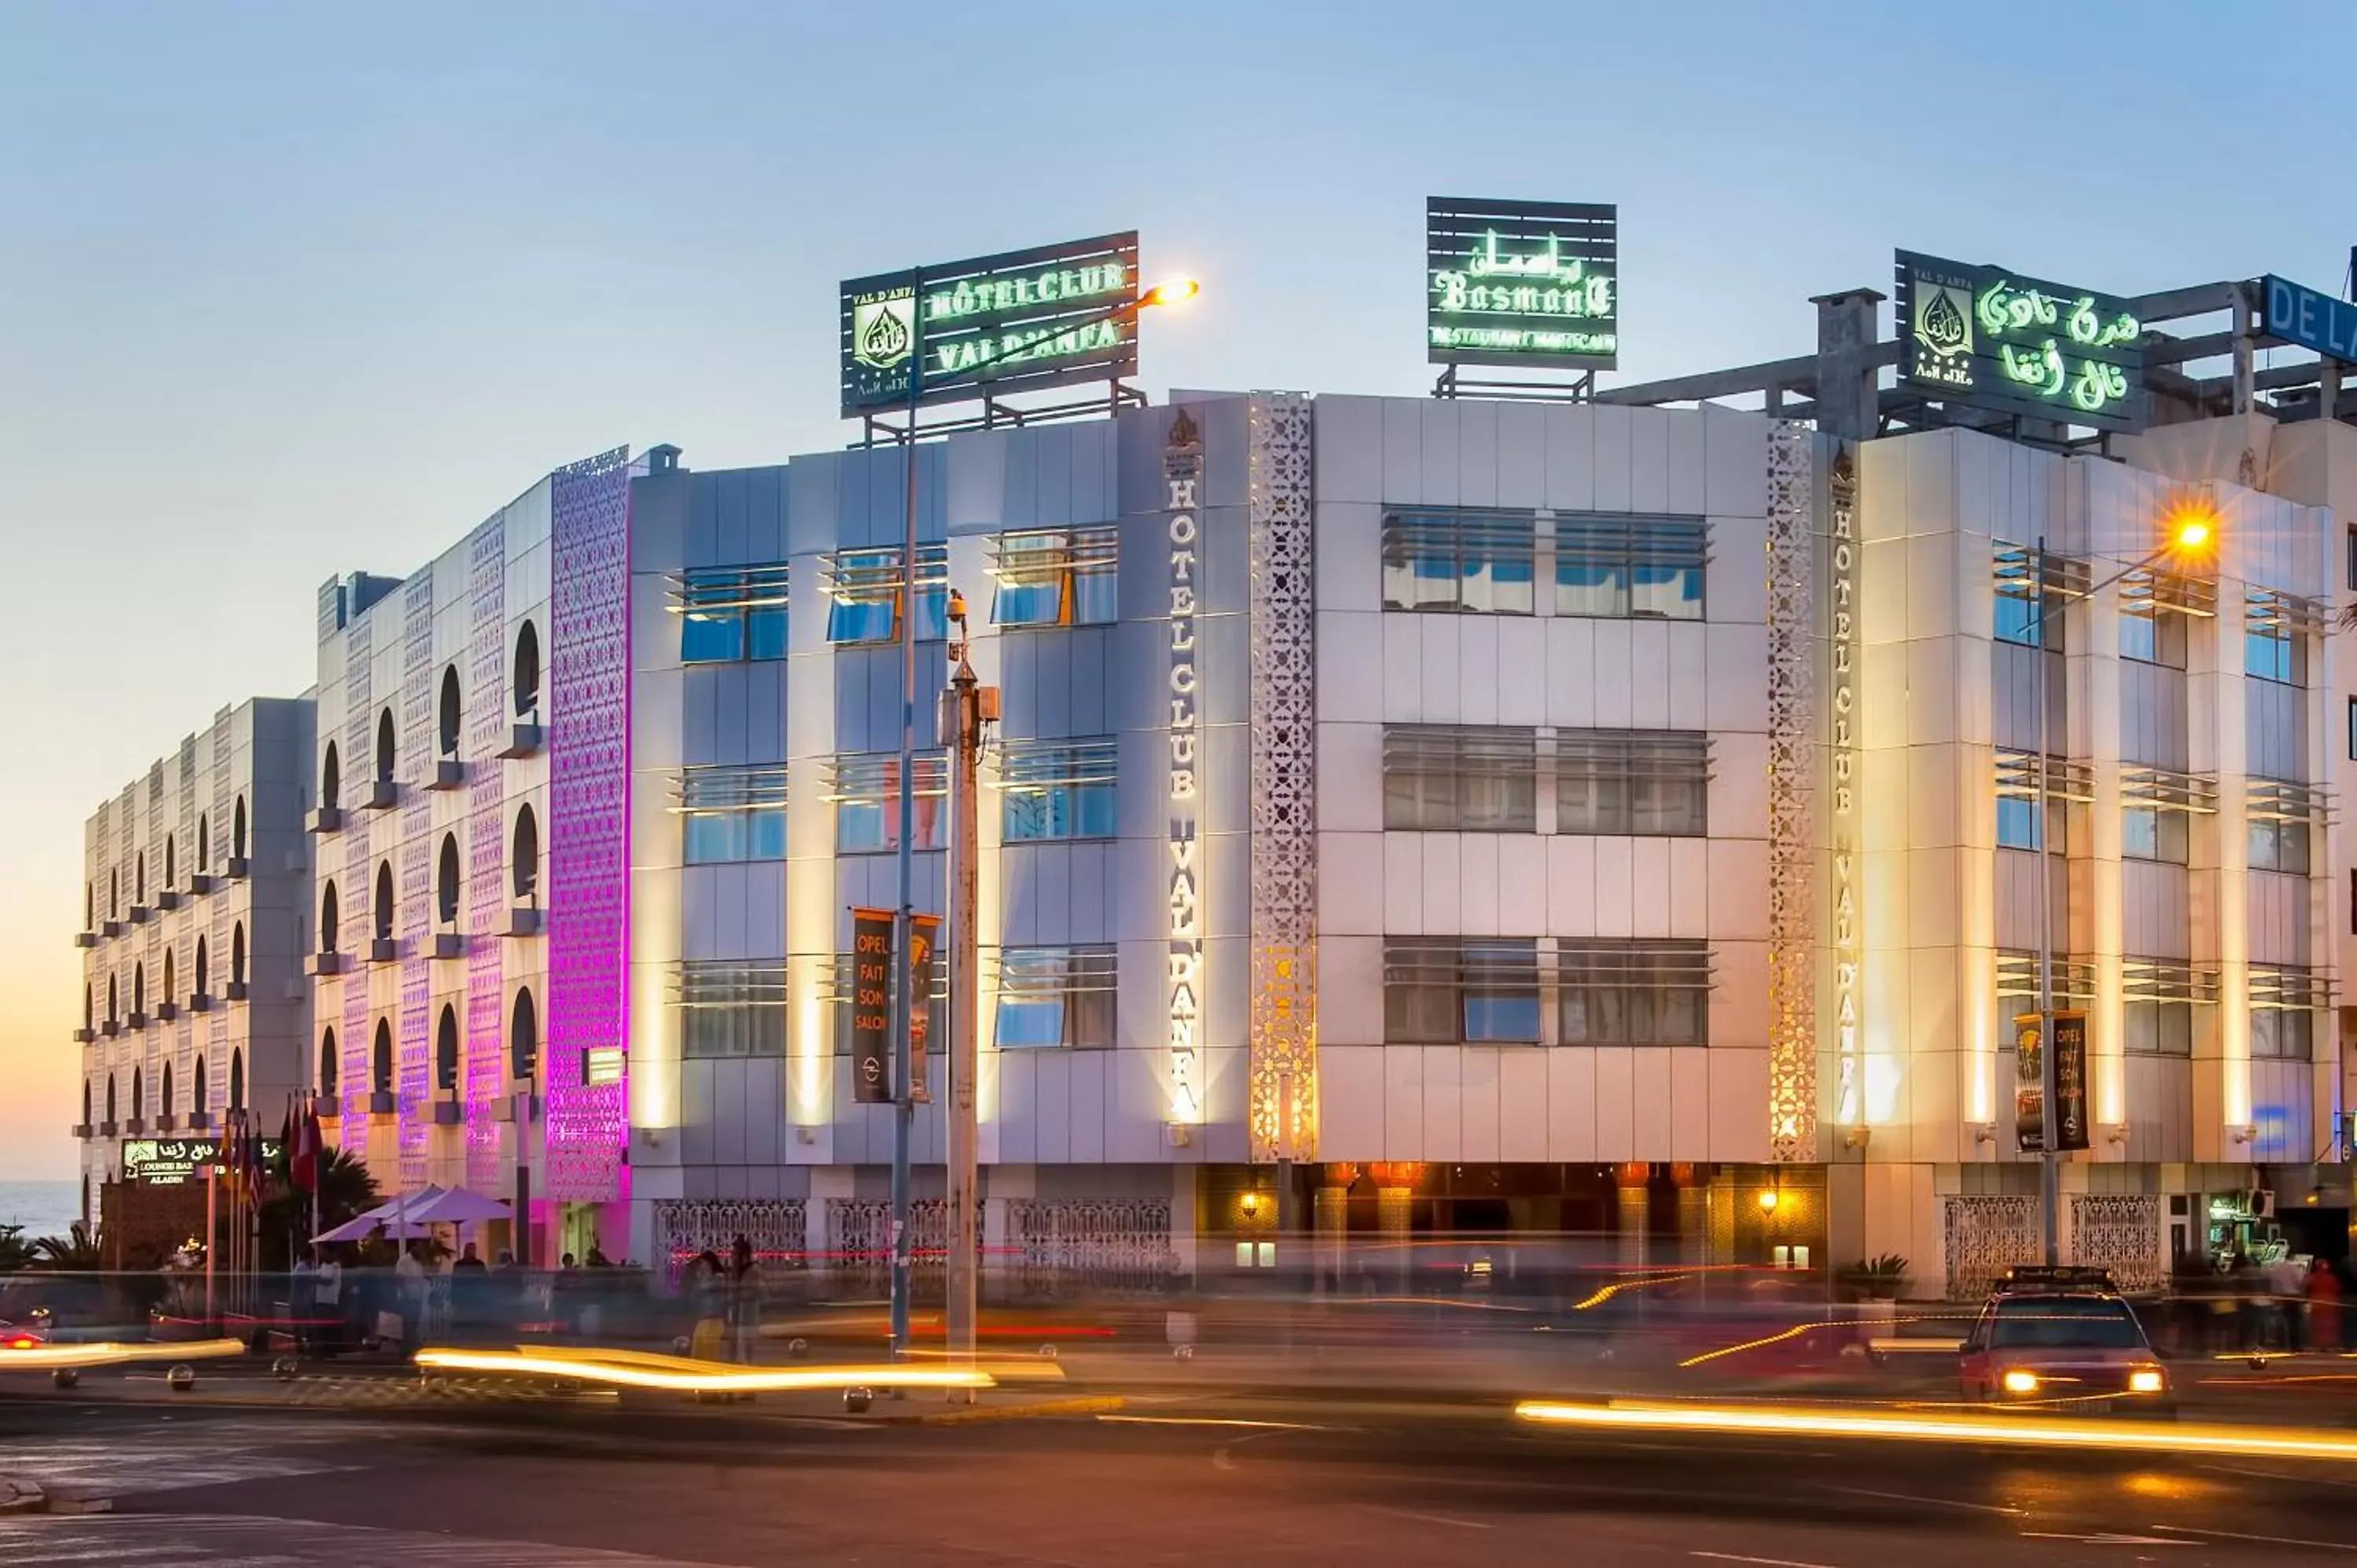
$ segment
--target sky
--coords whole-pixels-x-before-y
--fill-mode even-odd
[[[2147,4],[1486,5],[1193,0],[1188,5],[600,3],[347,6],[11,0],[0,52],[0,668],[9,718],[0,770],[0,1180],[73,1174],[81,860],[85,818],[224,704],[311,684],[316,586],[355,568],[404,575],[555,465],[615,446],[674,442],[695,468],[770,462],[845,441],[834,407],[838,279],[1135,226],[1147,275],[1198,275],[1202,297],[1146,328],[1143,384],[1420,394],[1431,386],[1421,342],[1422,203],[1431,194],[1620,203],[1623,382],[1809,352],[1814,293],[1889,283],[1897,245],[2127,294],[2273,271],[2335,290],[2356,233],[2336,223],[2348,128],[2301,51],[2312,8]]]

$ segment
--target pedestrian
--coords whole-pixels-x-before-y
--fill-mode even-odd
[[[2337,1351],[2341,1343],[2341,1282],[2331,1263],[2320,1255],[2314,1259],[2306,1281],[2309,1323],[2309,1342],[2317,1352]]]
[[[759,1333],[760,1280],[750,1239],[740,1233],[732,1243],[726,1294],[727,1324],[729,1337],[729,1359],[743,1365],[753,1361],[754,1344]]]
[[[340,1348],[343,1338],[343,1269],[336,1250],[330,1247],[323,1251],[314,1277],[314,1294],[317,1342],[323,1355],[332,1356]]]
[[[2272,1316],[2277,1325],[2285,1353],[2297,1354],[2303,1348],[2305,1320],[2304,1305],[2309,1272],[2303,1260],[2294,1257],[2287,1249],[2266,1267],[2266,1277]]]
[[[401,1251],[394,1266],[396,1337],[412,1349],[422,1344],[425,1306],[426,1273],[420,1242],[412,1240]]]

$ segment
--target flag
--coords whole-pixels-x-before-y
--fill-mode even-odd
[[[296,1125],[288,1157],[290,1180],[299,1189],[315,1194],[317,1190],[322,1133],[314,1101],[307,1101],[305,1113]]]
[[[296,1122],[293,1115],[291,1096],[288,1096],[282,1122],[282,1129],[277,1154],[270,1163],[271,1175],[275,1181],[283,1185],[292,1185],[291,1163],[296,1141]]]

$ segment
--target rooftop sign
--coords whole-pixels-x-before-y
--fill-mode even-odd
[[[1962,263],[1901,251],[1895,253],[1901,384],[1943,401],[2108,431],[2139,429],[2147,417],[2142,326],[2126,299],[2023,276],[1999,267]]]
[[[2269,274],[2259,280],[2264,334],[2346,363],[2357,364],[2357,306]]]
[[[1432,198],[1427,201],[1427,343],[1429,362],[1459,365],[1615,368],[1618,349],[1617,205]]]
[[[913,357],[920,406],[1126,376],[1136,370],[1135,312],[1128,308],[1138,296],[1138,238],[1135,231],[851,280],[840,285],[842,413],[846,418],[909,403]]]

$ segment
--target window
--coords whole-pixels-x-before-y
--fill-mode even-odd
[[[2118,618],[2120,652],[2123,658],[2179,669],[2186,668],[2186,642],[2183,617],[2161,614],[2150,608],[2136,609],[2124,607]]]
[[[242,921],[233,924],[231,961],[231,984],[242,987],[246,983],[246,947]]]
[[[782,763],[748,767],[704,767],[684,768],[680,775],[675,810],[683,816],[683,864],[694,865],[784,859],[786,849],[787,769]]]
[[[1555,519],[1557,615],[1701,620],[1704,617],[1707,527],[1701,520],[1599,514],[1563,514]]]
[[[167,1060],[162,1067],[158,1113],[167,1117],[173,1113],[175,1103],[175,1083],[173,1064]]]
[[[83,1029],[87,1032],[94,1030],[95,1024],[94,1006],[94,994],[92,986],[86,982],[84,990]]]
[[[96,930],[95,909],[95,883],[85,883],[85,914],[82,929],[86,931]],[[2357,701],[2352,701],[2352,735],[2357,735]]]
[[[459,1058],[459,1037],[455,1008],[447,1004],[442,1010],[437,1025],[436,1052],[436,1079],[437,1090],[446,1092],[455,1091],[457,1083]]]
[[[1996,802],[1996,843],[2001,847],[2035,851],[2041,846],[2035,798],[2006,794],[1998,797]]]
[[[536,1010],[532,992],[525,988],[518,990],[512,1005],[509,1035],[510,1074],[517,1080],[528,1080],[535,1075],[537,1060],[537,1029]]]
[[[2316,1015],[2315,1009],[2330,1003],[2329,985],[2314,970],[2304,967],[2251,964],[2249,973],[2249,1042],[2252,1059],[2312,1060]]]
[[[323,755],[319,800],[319,806],[326,810],[335,810],[340,805],[340,772],[338,746],[331,739],[326,745]]]
[[[371,1092],[376,1095],[390,1095],[393,1090],[393,1050],[389,1023],[382,1018],[376,1024],[371,1052]]]
[[[119,918],[121,914],[119,886],[119,868],[109,870],[109,886],[110,891],[109,901],[110,919]]]
[[[108,1077],[105,1101],[106,1113],[105,1122],[111,1126],[117,1121],[117,1079],[111,1072]]]
[[[787,654],[789,569],[784,564],[748,567],[687,571],[672,578],[671,608],[681,617],[681,661],[684,664],[780,660]]]
[[[1651,836],[1707,834],[1708,736],[1693,732],[1563,731],[1556,737],[1556,831],[1561,833],[1630,834]]]
[[[994,624],[1009,628],[1041,628],[1113,623],[1117,618],[1118,530],[1110,526],[1006,533],[994,541],[996,590],[990,615]]]
[[[247,1109],[245,1101],[246,1085],[242,1049],[232,1050],[229,1084],[228,1109],[233,1112],[242,1112]]]
[[[899,834],[899,760],[897,753],[844,756],[834,760],[831,797],[835,807],[836,848],[846,853],[897,851]],[[920,850],[940,849],[945,843],[947,779],[945,752],[935,750],[917,754],[911,776],[911,847]]]
[[[336,1036],[333,1027],[323,1029],[318,1053],[315,1085],[318,1095],[332,1101],[337,1093],[339,1062]]]
[[[146,1013],[144,962],[135,963],[132,1005],[131,1009],[134,1018],[143,1016]]]
[[[173,835],[167,833],[164,849],[164,868],[162,887],[168,890],[178,886],[176,849],[176,841]]]
[[[2246,630],[2246,672],[2252,676],[2293,684],[2305,684],[2303,651],[2299,638],[2282,628],[2254,626]]]
[[[872,645],[896,642],[899,637],[899,610],[904,572],[900,548],[845,550],[821,558],[825,589],[830,599],[827,640],[837,645]],[[918,608],[914,634],[917,640],[941,640],[946,634],[947,551],[944,544],[919,545],[916,564]]]
[[[108,1004],[105,1023],[111,1030],[118,1025],[120,1015],[118,981],[115,975],[110,974],[108,980]]]
[[[210,1078],[205,1057],[199,1055],[194,1060],[191,1077],[191,1112],[200,1116],[208,1112],[210,1098]]]
[[[999,777],[996,781],[1002,797],[1002,842],[1009,843],[1113,837],[1116,830],[1114,788],[1117,742],[1112,737],[1070,740],[1023,740],[1002,742]]]
[[[380,862],[375,882],[373,934],[376,941],[387,941],[393,939],[394,930],[395,894],[393,876],[389,860]]]
[[[207,814],[199,813],[197,822],[196,836],[194,844],[195,865],[198,872],[210,872],[212,865],[209,819]]]
[[[2308,875],[2310,869],[2310,833],[2307,822],[2255,818],[2248,822],[2248,865],[2251,869]]]
[[[533,901],[536,896],[539,847],[535,815],[532,804],[526,803],[519,809],[511,837],[511,876],[513,897],[520,902]]]
[[[459,750],[462,712],[460,683],[454,665],[446,667],[441,682],[437,707],[437,737],[440,754],[446,757],[455,757]]]
[[[130,1116],[136,1121],[145,1115],[144,1069],[135,1067],[130,1099]]]
[[[1536,832],[1537,754],[1536,731],[1527,728],[1394,725],[1383,730],[1384,827],[1389,830],[1523,832]]]
[[[324,955],[338,951],[339,908],[339,901],[335,882],[331,878],[324,885],[319,911],[319,952]]]
[[[396,777],[396,734],[392,711],[388,707],[381,712],[376,732],[375,778],[378,783],[392,783]]]
[[[436,918],[445,926],[455,925],[458,918],[460,897],[460,860],[455,833],[445,834],[439,853],[436,877]]]
[[[2122,855],[2126,858],[2157,861],[2184,865],[2188,859],[2188,820],[2182,812],[2152,806],[2128,806],[2122,811]]]
[[[247,853],[247,814],[244,798],[241,795],[234,802],[232,822],[231,849],[231,853],[233,859],[243,861]]]
[[[525,719],[537,711],[541,675],[541,660],[538,638],[533,624],[527,619],[520,627],[514,647],[511,668],[511,701],[515,716]]]
[[[2124,1049],[2129,1054],[2190,1057],[2192,1047],[2192,1003],[2188,1000],[2139,999],[2131,997],[2124,1004]]]
[[[147,902],[147,886],[145,875],[145,862],[144,850],[135,856],[135,906],[145,906]]]
[[[1534,513],[1424,508],[1399,510],[1385,517],[1381,538],[1385,609],[1533,614],[1536,542]]]
[[[1996,541],[1993,552],[1994,606],[1993,636],[2000,642],[2059,651],[2063,650],[2066,618],[2060,611],[2072,591],[2083,591],[2089,579],[2084,563],[2050,552],[2043,552],[2041,585],[2041,553],[2033,547]]]
[[[1386,943],[1384,979],[1385,1039],[1393,1043],[1540,1043],[1542,1009],[1537,943],[1528,939],[1395,938]]]
[[[994,1029],[994,1041],[999,1049],[1042,1047],[1098,1048],[1115,1044],[1116,952],[1111,945],[1003,948],[998,956],[998,994]]]
[[[677,967],[675,1000],[680,1012],[680,1053],[683,1059],[785,1057],[788,1035],[787,966],[783,959],[746,961],[685,961]]]
[[[159,1000],[166,1004],[176,1004],[178,997],[175,969],[175,958],[174,950],[167,946],[164,951],[162,964],[162,987]]]

